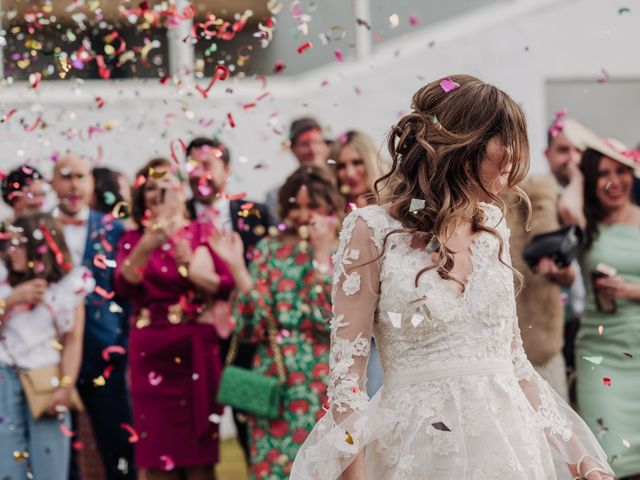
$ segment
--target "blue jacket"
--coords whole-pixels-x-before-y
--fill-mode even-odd
[[[88,222],[88,232],[83,261],[83,265],[91,271],[96,283],[96,289],[85,298],[85,325],[83,357],[80,375],[80,379],[86,382],[92,382],[95,378],[104,373],[104,369],[110,364],[124,363],[126,356],[115,353],[109,354],[109,361],[105,361],[102,357],[104,348],[115,345],[128,348],[128,317],[129,309],[127,301],[114,296],[114,281],[116,249],[124,229],[122,223],[116,220],[105,222],[105,214],[91,209]],[[112,265],[105,265],[104,260]]]

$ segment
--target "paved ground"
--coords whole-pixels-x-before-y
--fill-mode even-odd
[[[217,480],[247,480],[247,475],[242,450],[235,439],[229,439],[231,440],[226,440],[221,443],[221,461],[216,468]]]

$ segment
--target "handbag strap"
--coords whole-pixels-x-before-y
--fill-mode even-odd
[[[286,382],[286,371],[281,351],[277,341],[277,326],[276,321],[269,308],[266,312],[267,331],[269,340],[273,353],[280,385],[284,385]],[[225,362],[226,365],[232,365],[237,355],[239,344],[239,334],[235,333],[232,337]]]

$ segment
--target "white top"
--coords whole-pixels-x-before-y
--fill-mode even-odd
[[[215,219],[214,224],[218,230],[233,231],[233,226],[230,211],[230,200],[223,195],[215,200],[211,206],[203,204],[197,201],[194,202],[196,215],[197,220],[201,222],[209,222],[212,218]]]
[[[73,264],[77,266],[82,265],[84,257],[88,233],[88,223],[90,212],[89,208],[85,207],[74,217],[85,222],[83,225],[63,225],[64,236],[72,257]],[[60,211],[56,208],[53,213],[53,216],[57,218],[60,216]]]
[[[60,363],[60,351],[53,346],[57,336],[53,321],[56,322],[61,335],[68,332],[73,328],[75,319],[74,315],[75,309],[94,288],[94,281],[89,271],[83,267],[76,267],[61,280],[54,284],[50,285],[45,295],[43,303],[30,310],[24,305],[18,306],[4,319],[2,333],[5,339],[0,345],[0,363],[11,365],[16,361],[19,368],[31,369]],[[0,298],[6,298],[13,289],[6,281],[6,273],[0,285]],[[7,347],[10,351],[11,355],[6,351]]]
[[[516,314],[514,279],[509,256],[509,232],[499,207],[482,203],[483,225],[494,232],[477,232],[471,247],[472,270],[462,294],[453,282],[442,279],[435,268],[422,273],[416,286],[416,274],[433,263],[428,252],[412,247],[412,235],[401,230],[402,225],[378,205],[358,209],[345,218],[334,263],[333,311],[327,411],[300,448],[290,475],[291,480],[337,479],[359,451],[364,450],[366,480],[446,479],[451,480],[572,480],[566,463],[575,464],[585,453],[594,456],[608,472],[607,457],[587,425],[578,416],[533,369],[524,352]],[[366,393],[366,370],[373,333],[385,376],[383,388],[370,400]]]

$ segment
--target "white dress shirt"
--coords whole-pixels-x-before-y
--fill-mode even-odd
[[[215,200],[211,206],[203,204],[197,201],[194,202],[197,221],[204,222],[209,222],[213,217],[216,228],[220,230],[233,231],[233,226],[231,216],[229,199],[224,196],[222,196]]]
[[[84,221],[84,225],[63,225],[63,229],[66,242],[71,254],[74,266],[82,265],[84,257],[88,233],[88,223],[90,211],[88,207],[84,207],[74,218]],[[53,216],[57,218],[64,215],[58,209],[54,209]]]

